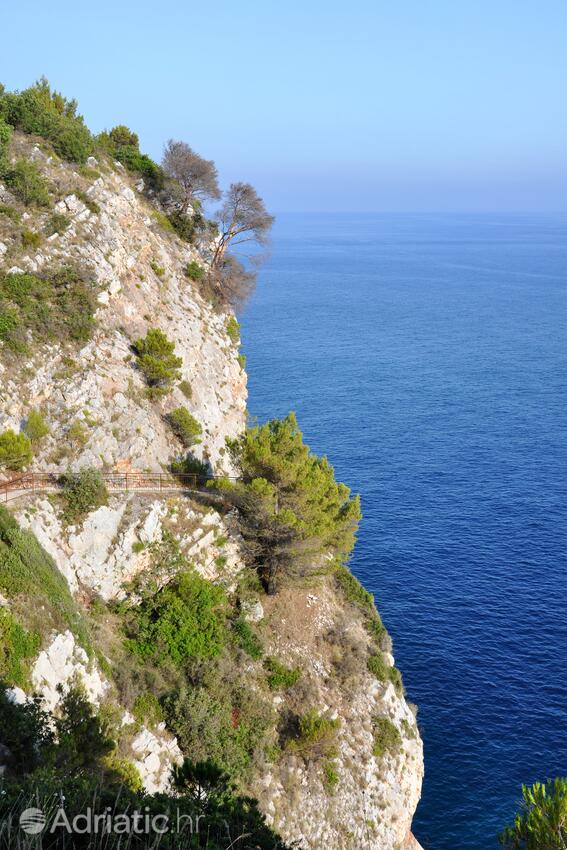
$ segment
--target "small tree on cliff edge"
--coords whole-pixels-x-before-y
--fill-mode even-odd
[[[255,275],[244,267],[234,255],[226,253],[246,243],[253,249],[245,256],[255,266],[261,261],[262,256],[257,249],[267,245],[271,228],[275,218],[269,214],[262,199],[250,184],[240,182],[231,184],[225,196],[224,203],[217,215],[219,231],[211,263],[211,275],[214,282],[230,302],[234,304],[244,299],[253,287]]]
[[[176,193],[179,197],[178,211],[185,215],[194,199],[200,200],[211,199],[218,200],[221,196],[218,184],[218,173],[214,162],[201,157],[185,142],[170,139],[166,145],[162,162],[162,167],[169,178],[175,182]]]

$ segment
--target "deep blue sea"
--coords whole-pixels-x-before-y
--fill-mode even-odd
[[[430,850],[493,850],[498,832],[513,817],[522,784],[567,772],[567,215],[311,215],[280,215],[276,225],[271,258],[261,273],[256,295],[242,317],[244,348],[249,366],[250,411],[262,420],[296,410],[307,442],[334,463],[339,477],[362,495],[364,518],[351,567],[371,591],[394,641],[397,662],[403,671],[409,699],[417,703],[427,765],[423,794],[414,825],[417,838]]]

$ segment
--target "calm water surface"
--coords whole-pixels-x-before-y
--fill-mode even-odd
[[[285,215],[278,219],[271,259],[262,274],[256,296],[243,317],[244,350],[248,357],[251,412],[262,420],[294,409],[312,449],[328,455],[340,477],[362,495],[364,519],[352,567],[374,596],[395,643],[396,659],[404,674],[409,699],[417,703],[425,745],[426,779],[414,829],[423,846],[432,850],[493,850],[498,831],[513,815],[521,783],[567,772],[567,400],[567,216],[377,216]]]

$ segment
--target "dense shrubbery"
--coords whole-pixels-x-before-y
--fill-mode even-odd
[[[148,385],[148,393],[150,397],[157,398],[167,393],[171,388],[173,384],[179,377],[182,359],[174,354],[175,346],[160,329],[151,328],[144,338],[140,338],[133,343],[133,347],[137,356],[137,364],[144,376]]]
[[[93,288],[73,268],[63,268],[41,277],[31,274],[20,273],[0,275],[0,340],[12,351],[25,352],[29,350],[29,333],[35,343],[40,344],[54,340],[60,343],[73,342],[83,343],[89,340],[94,328],[94,312],[96,308],[96,299]]]
[[[320,715],[314,708],[297,719],[297,730],[295,736],[287,740],[287,747],[301,755],[304,759],[309,760],[322,757],[326,759],[333,759],[337,754],[337,733],[340,726],[340,720],[327,718]]]
[[[313,568],[321,554],[331,553],[340,558],[348,556],[354,544],[356,530],[360,516],[359,498],[351,498],[349,489],[335,480],[333,469],[326,458],[315,457],[304,443],[294,414],[290,413],[286,418],[248,429],[240,438],[227,442],[231,457],[242,478],[236,485],[226,481],[220,485],[227,498],[239,507],[243,534],[249,557],[257,565],[268,591],[273,592],[281,575],[290,575]]]
[[[0,680],[21,687],[28,687],[27,669],[28,665],[39,650],[40,644],[40,634],[27,632],[14,618],[8,610],[0,608]]]
[[[31,461],[33,456],[32,446],[29,438],[26,434],[16,433],[11,429],[7,429],[6,431],[0,434],[0,469],[5,468],[15,471],[19,471],[26,467]]]
[[[267,679],[268,685],[271,690],[286,690],[292,687],[297,683],[301,676],[301,670],[298,668],[288,668],[272,656],[265,659],[264,665],[267,671]]]
[[[49,716],[36,701],[19,706],[11,702],[4,691],[0,689],[0,738],[12,753],[0,796],[0,850],[22,847],[19,820],[22,810],[39,806],[51,823],[62,798],[65,812],[70,821],[91,809],[94,817],[112,812],[115,817],[131,818],[134,811],[143,812],[151,818],[168,816],[175,828],[157,837],[161,850],[178,850],[189,847],[205,847],[209,850],[227,850],[227,834],[246,838],[239,846],[261,850],[285,850],[285,846],[266,825],[253,799],[239,797],[226,774],[210,762],[184,762],[174,772],[175,799],[165,794],[152,796],[141,792],[139,776],[133,764],[120,757],[113,739],[113,730],[79,690],[73,688],[62,700],[60,713],[57,717]],[[83,829],[72,832],[72,846],[77,850],[89,850],[93,848],[143,850],[155,845],[156,834],[133,828],[126,837],[121,831],[94,834]],[[49,833],[50,850],[64,850],[69,847],[70,834],[62,827]],[[199,816],[202,821],[200,829],[192,833]],[[177,832],[178,824],[184,825],[185,831]]]
[[[162,169],[148,156],[140,152],[138,136],[127,127],[123,125],[119,125],[108,131],[104,131],[97,136],[96,141],[99,147],[122,164],[129,170],[143,178],[146,185],[155,191],[163,188],[165,177]]]
[[[4,181],[12,193],[27,206],[49,207],[51,203],[48,185],[45,179],[40,173],[35,163],[20,158],[13,166],[7,165],[4,174]]]
[[[92,468],[86,468],[76,472],[69,472],[61,477],[61,484],[63,485],[64,515],[67,521],[72,522],[79,520],[90,511],[107,504],[108,494],[102,475],[99,470]]]
[[[47,81],[43,78],[33,86],[19,93],[7,92],[0,96],[0,116],[10,125],[24,132],[40,136],[51,142],[55,151],[63,158],[81,163],[85,161],[94,149],[93,139],[81,116],[77,114],[77,102],[66,98],[51,89]]]
[[[167,418],[172,429],[183,445],[188,448],[200,442],[200,436],[202,432],[202,427],[192,414],[185,407],[179,407],[168,414]]]
[[[202,578],[192,569],[180,572],[164,587],[158,588],[151,584],[143,590],[140,605],[131,613],[128,622],[129,648],[143,658],[153,658],[157,663],[170,662],[176,667],[181,667],[190,659],[210,659],[219,655],[227,639],[225,611],[227,603],[224,591]]]
[[[367,665],[370,672],[374,675],[376,679],[382,682],[391,682],[399,695],[403,695],[403,683],[401,673],[396,667],[388,665],[383,657],[382,653],[378,652],[369,656]]]
[[[233,622],[233,630],[236,640],[237,645],[252,658],[256,660],[262,657],[262,644],[252,627],[244,618],[239,618]]]
[[[186,266],[185,273],[191,280],[195,281],[199,281],[204,277],[205,273],[204,269],[197,261],[193,260]]]

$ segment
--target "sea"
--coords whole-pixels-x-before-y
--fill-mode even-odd
[[[567,773],[567,214],[283,214],[277,217],[270,255],[259,276],[257,291],[242,315],[243,350],[248,359],[250,413],[262,422],[295,410],[307,444],[330,459],[339,478],[361,495],[364,517],[350,568],[372,593],[393,640],[397,664],[403,672],[408,699],[418,705],[418,720],[425,747],[424,791],[414,821],[414,833],[426,850],[497,850],[499,831],[514,818],[523,784]]]

